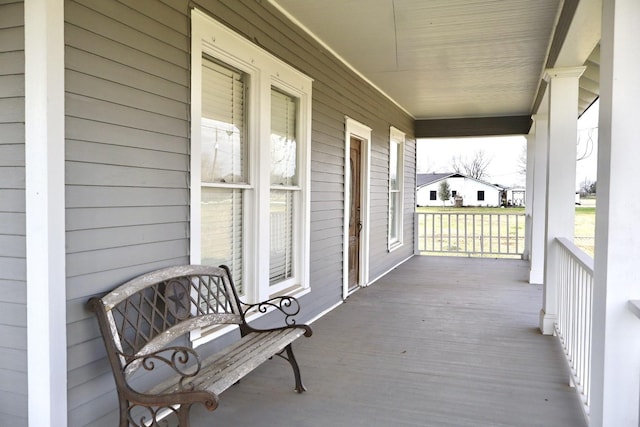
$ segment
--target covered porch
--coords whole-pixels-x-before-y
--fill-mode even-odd
[[[355,293],[343,304],[314,323],[314,336],[296,342],[296,352],[308,392],[301,395],[292,392],[293,379],[289,365],[277,359],[265,364],[222,395],[219,408],[211,414],[200,406],[192,409],[192,425],[277,426],[538,426],[585,426],[586,422],[575,390],[569,386],[569,375],[560,342],[554,337],[539,334],[538,315],[543,286],[528,284],[529,264],[518,260],[477,259],[415,256],[370,286]]]
[[[301,134],[300,188],[284,185],[275,190],[300,193],[295,243],[304,248],[298,267],[309,318],[317,318],[314,338],[300,342],[298,354],[309,393],[299,397],[291,392],[291,372],[285,364],[266,365],[225,394],[216,413],[194,412],[195,425],[487,425],[584,425],[584,416],[555,332],[576,312],[588,339],[577,344],[590,389],[585,407],[592,427],[638,426],[640,329],[633,302],[640,299],[640,229],[634,224],[640,208],[637,192],[637,102],[640,98],[638,0],[474,1],[348,1],[302,2],[291,0],[110,0],[11,0],[1,5],[0,82],[0,286],[0,328],[4,338],[0,353],[0,424],[17,426],[112,425],[115,391],[95,322],[86,308],[86,301],[139,274],[161,267],[201,262],[201,199],[191,197],[209,184],[233,193],[254,192],[240,227],[242,248],[252,247],[246,264],[259,280],[254,293],[268,288],[269,225],[259,207],[268,205],[270,162],[267,147],[271,111],[269,93],[284,90],[300,109]],[[528,134],[526,224],[529,262],[415,257],[385,275],[414,252],[416,138]],[[263,147],[247,156],[256,165],[243,182],[202,183],[201,129],[203,89],[201,60],[215,50],[225,69],[255,83],[255,123],[250,123],[246,147]],[[600,97],[596,258],[591,262],[563,261],[573,238],[577,117],[590,103]],[[303,89],[271,68],[275,62],[312,80],[313,90]],[[581,294],[559,282],[589,275],[589,294]],[[364,288],[340,304],[352,270]],[[358,230],[356,257],[348,261],[349,229]],[[363,162],[360,184],[353,186],[350,164]],[[350,224],[352,200],[364,206],[362,218]],[[216,27],[201,33],[193,30],[197,15]],[[255,49],[262,49],[270,60],[255,68]],[[218,30],[235,41],[219,48]],[[561,306],[579,293],[583,305]]]

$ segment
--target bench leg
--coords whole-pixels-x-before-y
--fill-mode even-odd
[[[287,354],[287,359],[291,365],[293,369],[295,378],[296,385],[294,390],[299,393],[306,391],[306,389],[303,384],[301,379],[300,370],[294,355],[291,344],[288,344],[285,349]]]
[[[191,404],[181,404],[179,409],[177,412],[178,419],[180,427],[189,427],[190,425],[189,415]]]

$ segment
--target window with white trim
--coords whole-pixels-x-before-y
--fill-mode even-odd
[[[390,131],[389,156],[389,213],[388,236],[388,249],[392,250],[402,245],[403,241],[403,186],[404,164],[403,160],[404,154],[405,133],[391,126]]]
[[[203,13],[195,9],[192,13],[192,55],[191,210],[191,262],[196,264],[229,265],[244,301],[255,302],[277,295],[293,294],[309,287],[309,184],[310,162],[311,96],[312,80]]]

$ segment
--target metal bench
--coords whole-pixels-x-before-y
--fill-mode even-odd
[[[256,304],[245,304],[240,300],[227,267],[189,265],[168,268],[148,273],[128,281],[101,298],[92,298],[87,305],[96,315],[116,384],[120,408],[120,426],[156,425],[168,412],[176,415],[181,426],[189,426],[189,409],[195,403],[204,404],[209,411],[218,407],[218,395],[267,360],[277,355],[289,361],[295,375],[295,390],[300,393],[305,391],[291,345],[300,335],[311,336],[312,330],[308,325],[296,324],[294,317],[301,310],[298,301],[292,297],[278,297]],[[223,351],[203,359],[190,346],[174,344],[189,332],[200,328],[226,324],[238,325],[241,338]],[[271,329],[257,329],[247,324],[246,315],[255,312],[265,313],[272,310],[279,311],[284,315],[284,326]],[[140,372],[154,371],[150,379],[155,383],[141,391],[137,388]],[[130,381],[135,373],[136,381]]]

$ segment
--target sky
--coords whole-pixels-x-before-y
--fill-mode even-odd
[[[491,159],[487,170],[488,176],[485,180],[491,183],[512,187],[525,185],[525,176],[518,172],[519,159],[526,147],[526,136],[503,136],[501,137],[466,138],[444,138],[418,139],[417,148],[417,165],[418,173],[439,173],[452,172],[452,158],[459,155],[465,158],[472,159],[478,150],[483,150],[486,158]],[[577,191],[585,180],[592,182],[597,180],[596,174],[597,164],[597,138],[598,102],[588,109],[578,121],[578,142],[577,146],[578,158],[576,166],[576,189]]]
[[[427,139],[419,139],[417,150],[417,165],[418,173],[428,173],[432,172],[439,173],[453,172],[452,165],[452,158],[459,155],[470,160],[474,157],[476,152],[480,150],[484,151],[485,158],[490,160],[487,170],[488,176],[483,180],[496,184],[508,186],[523,186],[526,178],[518,173],[518,160],[526,144],[526,138],[522,136],[508,136],[506,137],[460,138],[451,139],[447,138]]]

